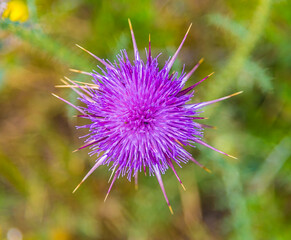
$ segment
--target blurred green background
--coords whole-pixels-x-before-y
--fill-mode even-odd
[[[216,1],[182,0],[119,0],[78,0],[62,1],[29,0],[13,6],[0,22],[0,228],[0,239],[16,240],[23,239],[142,239],[265,239],[291,239],[291,134],[291,86],[290,82],[291,64],[291,0],[220,0]],[[177,171],[188,191],[183,191],[173,173],[169,170],[163,177],[165,187],[175,215],[170,214],[157,181],[154,177],[140,177],[139,190],[135,192],[134,183],[121,178],[116,182],[106,202],[102,202],[108,189],[109,172],[106,166],[100,167],[82,186],[74,195],[72,191],[94,163],[95,158],[87,156],[88,150],[71,153],[83,143],[81,137],[86,131],[77,131],[74,126],[85,123],[73,117],[77,113],[49,93],[55,93],[73,101],[76,97],[71,90],[54,88],[64,75],[78,81],[90,81],[90,78],[69,72],[69,67],[89,71],[96,68],[96,61],[74,45],[80,44],[102,58],[114,60],[120,49],[127,49],[131,57],[133,53],[127,18],[131,19],[139,48],[144,59],[144,48],[148,46],[148,36],[150,32],[154,56],[163,51],[159,61],[161,65],[174,53],[189,25],[194,23],[174,68],[180,72],[184,64],[187,72],[202,56],[206,59],[187,84],[192,84],[214,71],[215,75],[198,87],[193,102],[207,101],[242,90],[243,94],[205,108],[203,116],[210,118],[202,122],[214,126],[218,129],[205,129],[206,142],[221,150],[238,157],[234,160],[200,146],[196,149],[187,148],[200,162],[212,170],[211,175],[190,162]]]

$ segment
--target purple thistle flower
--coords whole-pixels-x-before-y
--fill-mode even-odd
[[[161,174],[165,173],[167,169],[171,169],[184,189],[185,189],[174,167],[175,163],[181,167],[181,163],[186,163],[190,160],[207,171],[210,171],[196,160],[182,147],[188,145],[193,146],[200,144],[212,149],[227,156],[231,156],[207,144],[201,140],[203,136],[203,128],[208,126],[195,122],[195,119],[204,119],[198,116],[202,107],[228,98],[241,92],[211,101],[192,104],[187,104],[193,96],[195,87],[208,78],[211,74],[195,84],[183,90],[186,82],[202,62],[202,58],[189,73],[170,73],[173,64],[190,30],[190,26],[174,56],[168,60],[163,68],[158,67],[158,57],[154,58],[151,55],[151,43],[149,38],[149,48],[147,54],[147,61],[143,62],[139,55],[132,27],[129,20],[135,59],[132,63],[128,58],[126,50],[122,50],[113,63],[101,59],[82,47],[76,45],[87,52],[105,66],[106,70],[101,69],[102,74],[95,72],[89,73],[77,70],[72,71],[86,74],[93,77],[93,83],[84,83],[73,81],[67,78],[62,87],[70,87],[78,94],[83,106],[76,106],[64,99],[54,94],[53,95],[75,108],[82,114],[77,117],[88,119],[91,123],[80,127],[89,129],[84,145],[77,150],[89,147],[91,151],[90,156],[97,155],[98,157],[95,164],[74,191],[101,165],[110,165],[111,175],[112,180],[105,198],[105,201],[116,179],[122,176],[126,176],[130,182],[133,176],[137,187],[138,175],[141,171],[156,176],[171,213],[173,213],[163,185]]]

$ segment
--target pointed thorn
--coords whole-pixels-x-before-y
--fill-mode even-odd
[[[228,154],[227,156],[228,156],[234,159],[238,159],[238,158]]]
[[[190,71],[182,80],[182,83],[185,84],[185,83],[192,75],[204,60],[204,58],[201,58],[199,61]],[[207,77],[202,80],[202,81],[209,77],[208,75]]]
[[[209,74],[208,77],[212,76],[215,72],[213,72]]]
[[[105,197],[104,202],[105,203],[108,197],[109,193],[107,193]]]
[[[168,206],[170,211],[173,216],[174,214],[172,208],[169,204]]]
[[[168,63],[166,67],[167,71],[167,73],[169,73],[175,61],[176,60],[179,53],[187,37],[189,32],[192,25],[192,23],[191,23],[186,33],[183,38],[181,43],[180,44],[178,48]]]
[[[203,165],[200,163],[195,159],[191,156],[189,156],[190,160],[194,162],[196,164],[201,168],[210,173],[211,171]]]
[[[82,74],[89,75],[91,76],[91,73],[79,70],[75,69],[71,69],[70,67],[69,71]]]
[[[81,181],[73,191],[72,193],[74,194],[84,181]]]
[[[69,68],[69,71],[74,72],[80,73],[82,71],[75,69]]]
[[[192,23],[190,23],[190,25],[186,33],[187,34],[188,34],[192,26]]]
[[[98,144],[97,143],[106,139],[106,137],[102,137],[104,138],[101,138],[97,140],[93,140],[86,143],[77,149],[72,152],[76,152],[80,150],[90,146],[94,144]]]
[[[211,149],[224,155],[228,156],[232,158],[237,159],[237,158],[233,156],[219,150],[204,142],[199,139],[195,139],[195,142]]]
[[[166,157],[168,164],[174,173],[177,179],[180,183],[182,187],[184,190],[185,192],[186,190],[183,184],[176,171],[170,158]]]
[[[148,64],[151,65],[151,38],[149,33],[149,44],[148,57]]]
[[[98,57],[94,54],[92,53],[88,50],[84,48],[77,44],[74,44],[81,49],[86,52],[97,60],[101,63],[106,67],[110,69],[113,69],[113,67],[111,66],[105,61]]]
[[[84,82],[80,81],[78,81],[74,80],[74,81],[66,77],[65,76],[66,79],[73,83],[78,84],[82,84],[92,86],[99,86],[97,84]]]
[[[183,146],[181,142],[176,139],[174,140],[181,146]]]
[[[186,190],[185,186],[181,183],[181,185],[184,191],[186,191]]]
[[[204,119],[202,120],[207,119],[209,118],[206,117],[191,117],[191,119]]]
[[[86,49],[77,44],[75,44],[75,45],[84,51],[90,54],[91,56],[91,52],[90,52]]]
[[[171,213],[173,212],[167,196],[163,183],[161,176],[160,171],[158,167],[158,165],[153,165],[153,169],[155,173],[155,175],[157,179],[163,194],[167,204],[168,205],[171,212]]]
[[[59,98],[60,98],[60,97],[53,93],[51,93],[54,97]]]
[[[114,174],[116,167],[112,170],[112,172],[108,181],[108,183],[111,181],[112,177]]]
[[[212,171],[204,166],[202,168],[209,173],[212,173]]]
[[[53,87],[60,88],[72,88],[76,86],[71,85],[56,85]]]
[[[112,188],[113,184],[114,184],[119,173],[119,170],[117,170],[113,178],[109,188],[105,197],[104,202],[105,202]]]
[[[176,94],[176,97],[178,97],[182,96],[186,94],[190,91],[192,90],[198,85],[210,77],[213,73],[210,74],[198,82],[191,86],[181,91]],[[183,81],[183,85],[186,82],[189,77],[193,72],[192,70],[195,68],[193,68],[185,77],[182,81]],[[197,89],[196,92],[197,94]]]
[[[240,91],[235,93],[219,98],[220,99],[217,99],[205,102],[198,103],[196,104],[190,105],[188,106],[192,106],[197,109],[204,107],[208,105],[210,105],[214,103],[219,102],[221,101],[237,95],[242,93],[244,91]]]
[[[68,101],[64,99],[53,93],[51,93],[53,96],[61,100],[74,108],[80,112],[84,114],[86,113],[81,109],[77,107]]]
[[[228,96],[228,97],[232,97],[240,94],[244,92],[243,91],[239,91],[239,92],[234,93]]]
[[[135,60],[140,60],[140,58],[136,42],[132,26],[130,19],[128,19],[129,26],[131,34],[132,40],[134,51]]]
[[[69,85],[69,83],[65,81],[65,80],[61,78],[60,81],[67,85]],[[69,78],[66,78],[65,76],[63,77],[67,79]],[[71,79],[69,79],[69,80],[70,80]]]
[[[132,31],[133,30],[131,22],[129,18],[128,17],[128,22],[130,30]]]

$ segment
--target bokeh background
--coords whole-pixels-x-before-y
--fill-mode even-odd
[[[0,22],[0,234],[0,239],[16,240],[23,239],[59,239],[63,240],[84,239],[193,239],[203,240],[224,239],[291,239],[291,134],[291,86],[290,82],[291,64],[291,0],[202,0],[118,0],[69,0],[29,0],[9,2]],[[103,202],[108,186],[109,173],[107,167],[100,167],[82,186],[74,195],[72,191],[94,163],[95,158],[87,156],[88,150],[71,153],[83,143],[80,138],[86,131],[75,130],[75,126],[85,123],[73,117],[77,112],[52,96],[53,92],[75,102],[76,96],[68,89],[55,89],[64,75],[79,81],[90,81],[90,77],[69,72],[69,67],[89,71],[96,68],[97,62],[87,54],[76,47],[76,42],[103,58],[114,60],[120,49],[126,49],[133,56],[130,34],[127,21],[128,17],[132,21],[138,46],[144,59],[144,48],[148,46],[148,36],[150,32],[154,56],[163,53],[159,59],[161,65],[174,53],[191,22],[192,27],[174,69],[180,72],[184,64],[187,72],[202,56],[206,59],[187,84],[192,84],[214,71],[215,75],[199,86],[193,102],[207,101],[242,90],[243,94],[205,108],[203,116],[210,118],[201,122],[218,127],[214,129],[205,129],[205,138],[208,143],[221,150],[238,157],[237,161],[200,146],[196,149],[187,149],[203,164],[212,170],[211,175],[190,162],[177,171],[187,189],[185,193],[170,170],[163,177],[165,187],[175,215],[170,214],[157,181],[154,177],[140,177],[138,192],[134,188],[134,183],[121,178],[116,182],[107,201]]]

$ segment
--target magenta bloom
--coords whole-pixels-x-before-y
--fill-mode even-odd
[[[57,97],[74,107],[81,113],[80,117],[88,119],[88,125],[82,126],[89,129],[84,145],[77,150],[89,147],[91,156],[96,155],[97,159],[95,164],[74,191],[78,188],[95,169],[101,165],[109,165],[112,172],[112,180],[105,199],[106,199],[116,179],[121,176],[126,176],[129,181],[134,177],[137,185],[138,173],[143,172],[156,176],[168,205],[172,212],[163,184],[161,176],[170,168],[174,173],[181,184],[182,183],[175,170],[174,165],[181,167],[181,163],[186,163],[190,160],[206,170],[210,171],[191,156],[183,147],[187,145],[193,146],[200,144],[226,155],[231,156],[210,146],[201,140],[203,136],[203,129],[205,125],[195,122],[196,119],[204,119],[198,115],[202,107],[229,98],[235,94],[211,101],[192,104],[187,104],[193,96],[195,87],[210,76],[209,75],[189,88],[183,89],[187,81],[200,64],[202,60],[187,74],[170,73],[173,64],[189,32],[189,28],[174,56],[167,61],[163,67],[159,68],[157,58],[151,57],[151,46],[149,40],[149,48],[147,54],[147,59],[144,63],[140,58],[130,21],[129,22],[133,44],[135,59],[132,63],[128,58],[126,51],[122,50],[114,63],[103,60],[86,50],[82,48],[104,65],[106,71],[101,68],[102,74],[95,72],[89,73],[78,71],[93,77],[93,83],[84,84],[67,79],[70,83],[64,81],[64,83],[78,93],[82,106],[76,106],[55,95]]]

